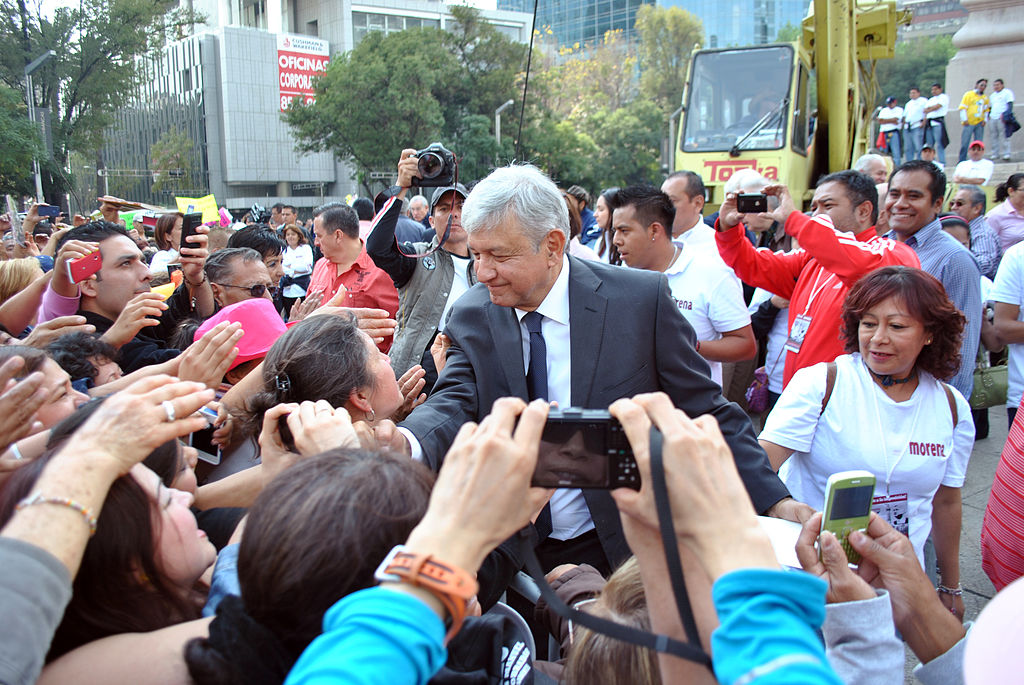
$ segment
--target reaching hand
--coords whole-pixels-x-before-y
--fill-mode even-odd
[[[418,406],[426,401],[427,395],[421,392],[425,384],[425,372],[420,365],[414,365],[399,378],[398,383],[404,402],[391,418],[398,423],[406,417]]]
[[[295,322],[303,320],[321,305],[323,296],[323,291],[314,291],[301,300],[296,300],[289,313],[289,322]]]
[[[19,356],[12,356],[0,365],[0,422],[0,452],[5,451],[9,445],[28,435],[35,433],[42,429],[42,423],[32,420],[35,413],[49,397],[49,390],[42,386],[44,375],[39,371],[29,374],[20,380],[15,379],[24,366],[24,359]]]
[[[90,453],[104,454],[121,476],[163,443],[202,429],[207,425],[204,417],[194,415],[197,410],[213,399],[214,392],[197,383],[180,381],[170,376],[158,375],[141,379],[107,398],[91,417],[75,432],[73,440],[76,454]]]
[[[406,456],[411,456],[411,448],[407,439],[397,428],[394,422],[388,419],[378,419],[372,425],[366,421],[358,421],[353,424],[354,430],[360,444],[365,450],[388,450]]]
[[[130,341],[144,328],[158,325],[159,321],[153,317],[158,317],[169,307],[158,293],[146,292],[137,295],[129,301],[112,326],[103,334],[102,339],[118,348]]]
[[[53,341],[62,336],[74,333],[95,333],[95,326],[87,323],[85,316],[73,315],[55,318],[37,325],[21,343],[33,347],[44,349]]]
[[[418,164],[419,160],[416,156],[416,150],[410,148],[402,150],[399,163],[397,164],[398,174],[397,185],[404,189],[410,188],[413,184],[413,179],[418,176]]]
[[[430,349],[430,353],[433,359],[438,376],[443,369],[446,363],[448,352],[451,346],[451,340],[444,333],[439,333],[435,338]]]
[[[411,548],[429,550],[445,561],[472,572],[478,569],[484,557],[495,547],[529,522],[530,515],[550,496],[550,491],[529,486],[536,464],[539,442],[547,416],[548,404],[538,399],[528,405],[518,398],[503,398],[496,401],[490,414],[478,425],[471,422],[463,425],[446,456],[432,493],[427,513],[410,536],[407,544]]]
[[[611,413],[619,419],[632,447],[641,475],[641,491],[618,488],[612,492],[622,514],[633,517],[650,528],[658,529],[658,520],[653,495],[650,465],[650,428],[653,423],[663,435],[662,452],[666,483],[673,510],[673,521],[678,539],[694,553],[712,580],[731,570],[750,567],[778,568],[768,536],[760,528],[753,506],[740,478],[731,453],[714,419],[707,415],[692,419],[676,408],[665,393],[653,393],[619,400],[610,407]]]
[[[212,328],[197,341],[182,353],[179,369],[179,376],[183,379],[200,382],[215,390],[223,380],[224,375],[238,354],[237,344],[244,334],[240,323],[223,321]]]
[[[337,447],[358,447],[359,443],[347,411],[342,408],[334,408],[323,399],[316,402],[278,404],[265,412],[262,430],[258,439],[261,449],[261,459],[264,482],[268,483],[279,474],[298,461],[300,457],[312,456]],[[291,452],[285,446],[280,434],[279,419],[284,416],[298,452]]]
[[[828,531],[819,534],[822,516],[820,512],[813,515],[803,526],[796,545],[796,554],[804,570],[825,580],[829,587],[826,598],[829,603],[838,603],[871,599],[875,597],[875,592],[867,582],[850,569],[846,554],[835,535]],[[816,539],[822,547],[820,559],[815,544]]]
[[[371,337],[375,343],[379,343],[394,333],[397,322],[391,318],[387,311],[373,308],[353,308],[324,305],[306,316],[321,315],[348,315],[356,317],[358,327]]]
[[[204,265],[209,255],[208,248],[208,240],[209,226],[202,225],[196,228],[197,233],[186,238],[190,246],[180,248],[179,260],[184,278],[189,285],[196,287],[202,283],[204,278]]]

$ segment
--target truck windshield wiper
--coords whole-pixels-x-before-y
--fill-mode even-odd
[[[778,105],[767,113],[750,128],[746,133],[739,137],[729,152],[730,156],[736,157],[740,155],[741,146],[748,140],[763,129],[770,122],[785,109],[789,102],[789,98],[783,98]]]

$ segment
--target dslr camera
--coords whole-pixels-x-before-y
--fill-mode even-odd
[[[550,409],[538,450],[538,460],[531,485],[548,488],[587,488],[608,490],[623,487],[640,490],[640,478],[638,468],[630,445],[620,424],[607,410],[572,408]]]
[[[457,165],[456,159],[453,153],[444,146],[438,142],[416,152],[418,172],[419,176],[413,178],[417,186],[424,187],[446,187],[454,184]]]

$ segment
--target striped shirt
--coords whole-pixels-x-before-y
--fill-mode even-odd
[[[975,257],[982,274],[989,278],[994,279],[1002,254],[1002,250],[994,232],[988,224],[984,215],[980,215],[969,222],[971,252]]]
[[[980,290],[981,273],[977,262],[972,253],[950,235],[942,230],[939,220],[935,218],[905,241],[906,245],[912,248],[920,259],[922,269],[937,278],[943,285],[949,298],[966,318],[961,347],[961,366],[949,383],[969,399],[973,388],[973,375],[981,331],[981,319],[983,315]],[[896,238],[895,232],[891,230],[887,237]]]
[[[1011,427],[997,467],[984,517],[981,538],[982,567],[998,591],[1015,580],[1024,575],[1024,411],[1018,411]]]

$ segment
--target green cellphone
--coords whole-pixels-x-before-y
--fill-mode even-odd
[[[820,530],[834,533],[845,551],[849,562],[855,564],[860,563],[861,557],[850,545],[848,539],[850,532],[857,530],[864,531],[868,525],[876,480],[873,474],[864,470],[852,470],[834,474],[829,477],[826,486],[824,511]]]

